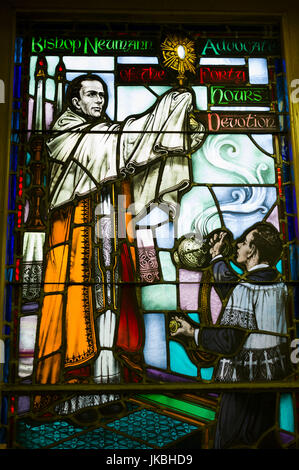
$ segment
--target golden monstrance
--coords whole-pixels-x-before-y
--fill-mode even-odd
[[[186,79],[185,72],[188,71],[195,74],[196,73],[195,69],[194,64],[196,60],[195,47],[194,42],[187,38],[182,38],[174,35],[172,36],[168,36],[165,40],[161,45],[163,60],[165,66],[173,69],[178,71],[178,76],[177,76],[180,85],[183,85],[184,80]]]

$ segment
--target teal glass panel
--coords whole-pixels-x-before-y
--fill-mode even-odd
[[[213,376],[214,367],[210,367],[208,368],[201,368],[200,371],[200,375],[203,380],[211,380]]]
[[[282,273],[283,270],[282,265],[282,260],[281,260],[277,263],[276,268],[280,273]]]
[[[190,313],[187,315],[191,318],[190,319],[197,323],[200,323],[200,318],[198,313]]]
[[[187,354],[184,348],[180,343],[173,341],[169,341],[170,363],[170,368],[172,371],[177,373],[195,377],[198,375],[197,367],[192,363]]]
[[[174,419],[167,416],[162,416],[150,410],[143,409],[135,412],[129,416],[114,421],[107,425],[111,428],[122,433],[128,433],[128,431],[136,438],[140,439],[158,447],[162,447],[174,441],[196,429],[197,427]]]
[[[148,311],[167,310],[177,310],[177,294],[175,285],[165,284],[161,284],[159,285],[153,285],[142,287],[142,305],[143,309]]]
[[[289,432],[294,432],[295,425],[294,422],[294,415],[293,406],[292,395],[287,393],[281,395],[280,400],[279,415],[280,425],[281,429],[282,429]]]
[[[176,270],[171,258],[171,256],[169,252],[162,252],[162,250],[159,254],[160,261],[162,272],[162,274],[164,281],[175,281],[176,279]]]
[[[241,275],[243,274],[243,270],[232,262],[230,262],[230,264],[232,268],[236,273]]]

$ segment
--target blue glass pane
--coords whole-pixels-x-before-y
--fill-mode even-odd
[[[14,77],[13,94],[14,98],[20,98],[21,92],[21,66],[15,66],[14,71]]]
[[[9,178],[9,190],[8,203],[8,207],[10,210],[14,210],[16,206],[16,177],[15,175],[11,175]]]
[[[14,237],[15,218],[14,214],[10,214],[8,215],[7,236],[7,264],[9,265],[13,264],[14,254],[14,241],[15,235]]]
[[[13,290],[12,285],[8,285],[6,288],[5,303],[5,318],[7,322],[11,321],[12,302],[12,298]]]
[[[284,188],[286,203],[286,210],[289,214],[293,213],[293,202],[292,193],[292,189],[291,185],[287,184],[289,185],[285,185]]]
[[[295,280],[298,279],[299,271],[299,261],[298,252],[299,248],[295,245],[290,245],[289,248],[290,263],[291,273],[291,279]]]
[[[6,424],[7,424],[8,405],[8,400],[6,396],[2,397],[1,408],[1,423],[5,425]]]
[[[281,59],[275,59],[274,61],[274,65],[276,74],[278,74],[282,72],[282,66]]]
[[[16,99],[13,103],[13,110],[20,110],[21,105],[20,101],[16,101]]]
[[[289,182],[290,180],[290,166],[286,164],[283,164],[282,169],[282,174],[284,183],[285,182]]]
[[[239,237],[241,235],[250,227],[256,223],[261,221],[265,218],[275,202],[277,197],[276,188],[268,187],[215,187],[214,190],[216,196],[219,202],[222,213],[225,226],[232,232],[235,238]]]
[[[23,38],[19,37],[17,37],[15,43],[15,55],[14,59],[15,63],[21,63],[22,61],[23,42]]]
[[[164,224],[159,227],[158,226],[155,230],[155,234],[157,242],[158,247],[160,248],[171,249],[174,245],[174,224],[172,223],[167,223],[169,224]]]
[[[291,216],[287,217],[288,226],[288,230],[289,240],[294,240],[295,238],[295,236],[294,221],[293,217],[289,217]]]
[[[251,136],[257,144],[260,147],[268,153],[272,155],[274,153],[273,142],[273,135],[271,134],[252,134]]]
[[[277,94],[278,108],[278,112],[284,112],[285,110],[285,99],[284,84],[284,80],[282,76],[278,76],[280,77],[277,77],[277,84],[276,82],[277,88]]]
[[[147,364],[155,367],[162,368],[166,368],[167,366],[166,336],[165,325],[165,316],[162,314],[144,314],[145,339],[144,352],[144,359]]]
[[[14,112],[13,114],[12,112],[12,118],[11,125],[12,129],[17,130],[19,129],[20,116],[18,112]]]
[[[3,378],[4,382],[8,382],[9,380],[9,369],[10,351],[10,341],[11,340],[7,339],[5,341],[5,362],[3,368]]]
[[[17,168],[18,160],[18,149],[16,145],[12,145],[11,147],[10,158],[10,171],[15,172],[16,172]]]

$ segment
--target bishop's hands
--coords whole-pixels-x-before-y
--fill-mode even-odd
[[[199,148],[203,142],[205,135],[205,129],[204,125],[200,122],[196,120],[195,116],[191,113],[189,116],[189,126],[191,133],[190,140],[191,138],[191,151],[193,152]]]

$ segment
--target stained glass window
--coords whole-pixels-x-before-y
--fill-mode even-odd
[[[296,395],[292,390],[297,362],[295,343],[298,323],[296,239],[298,235],[284,61],[278,26],[248,26],[168,25],[74,23],[66,25],[19,22],[15,47],[11,146],[4,330],[5,344],[4,387],[2,396],[1,439],[9,448],[44,449],[135,449],[268,448],[297,446]]]

